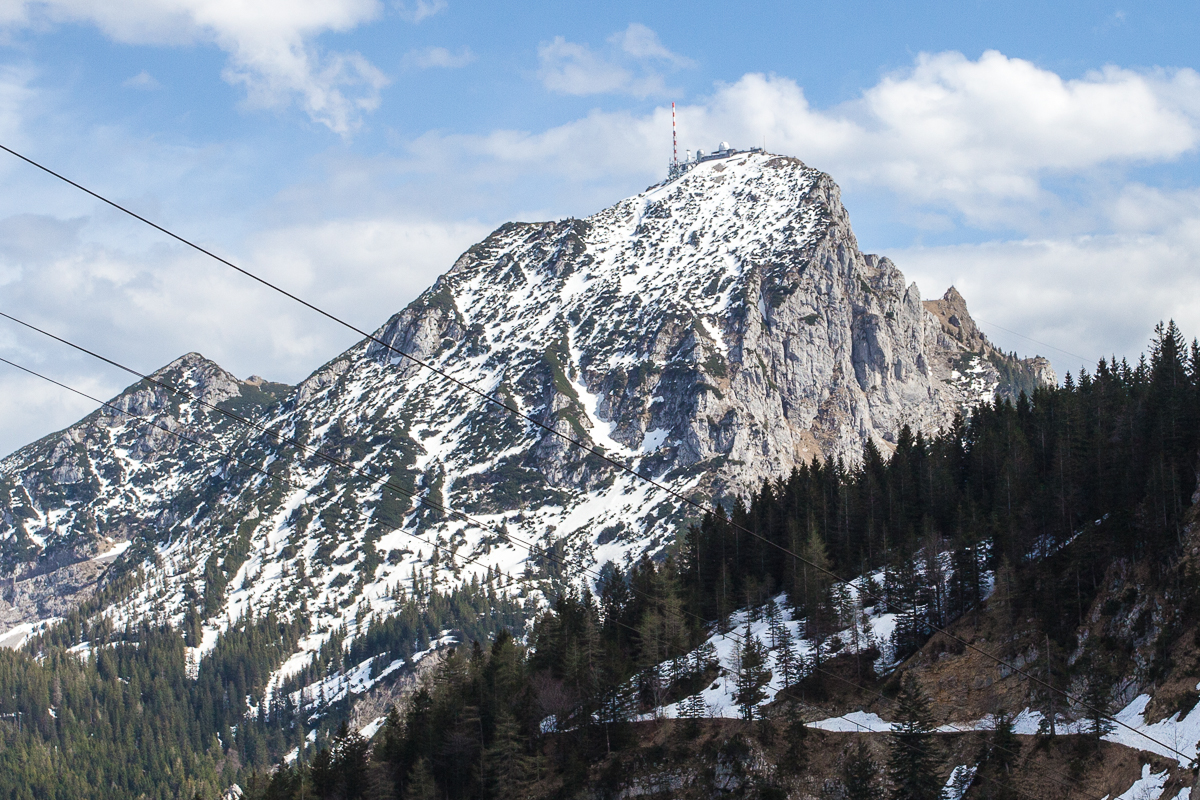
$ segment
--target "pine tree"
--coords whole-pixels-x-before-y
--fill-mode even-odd
[[[832,616],[838,627],[851,625],[854,621],[854,602],[848,585],[844,583],[833,583],[829,589],[829,593]]]
[[[691,694],[680,703],[678,716],[681,719],[697,721],[703,718],[706,710],[706,705],[704,700],[702,691]]]
[[[777,641],[776,652],[776,662],[781,672],[781,676],[784,686],[789,686],[798,682],[802,677],[802,659],[797,651],[795,641],[787,625],[781,626]]]
[[[898,554],[896,561],[887,572],[889,601],[895,606],[900,608],[892,635],[894,658],[899,662],[918,650],[927,638],[928,628],[924,608],[921,603],[922,585],[921,576],[917,569],[914,557],[910,554]]]
[[[486,785],[489,796],[498,800],[514,800],[522,796],[526,780],[526,766],[518,739],[518,726],[511,713],[501,705],[493,724],[492,741],[485,752],[486,776]]]
[[[337,773],[330,748],[322,747],[315,755],[310,766],[309,772],[317,797],[330,797],[337,789]]]
[[[802,596],[806,620],[806,638],[812,639],[814,643],[813,653],[815,666],[820,666],[824,638],[833,626],[832,613],[829,602],[829,560],[825,543],[813,526],[803,552],[805,562],[800,566]]]
[[[891,740],[889,744],[888,777],[892,787],[891,800],[940,800],[942,785],[939,775],[941,760],[933,734],[935,729],[928,697],[912,672],[904,674],[896,704],[897,721],[892,726]]]
[[[437,789],[433,775],[425,758],[418,759],[410,771],[406,781],[405,791],[403,796],[404,800],[437,800]]]
[[[847,754],[841,768],[841,779],[843,786],[845,800],[881,800],[883,793],[879,784],[879,764],[875,762],[865,739],[860,737],[855,745]]]
[[[707,709],[703,696],[705,687],[704,683],[699,683],[699,690],[690,695],[680,703],[678,716],[691,722],[688,728],[688,733],[695,733],[698,729],[696,722],[705,716]],[[689,669],[691,677],[694,683],[703,679],[709,664],[708,653],[713,648],[707,642],[708,648],[697,648],[689,660]]]
[[[1012,800],[1018,796],[1011,782],[1011,769],[1020,752],[1021,745],[1014,731],[1014,716],[1004,711],[995,716],[993,728],[988,737],[980,756],[977,773],[980,779],[987,781],[986,796],[991,800]],[[963,794],[970,787],[963,787]]]
[[[756,708],[767,696],[766,688],[772,677],[772,672],[767,666],[767,650],[746,625],[743,644],[738,654],[735,701],[742,710],[742,717],[750,722],[755,718]]]
[[[774,600],[774,598],[769,598],[766,607],[766,615],[768,623],[768,628],[770,636],[770,642],[769,649],[774,650],[778,648],[781,631],[784,627],[781,610]]]
[[[976,546],[973,544],[956,549],[953,554],[948,603],[951,614],[956,617],[964,614],[977,607],[983,598],[982,575]]]
[[[783,766],[788,771],[796,775],[802,774],[807,770],[808,762],[808,752],[807,745],[808,729],[797,703],[788,703],[785,710],[786,717],[785,738],[787,744]]]
[[[1082,700],[1085,707],[1088,723],[1087,730],[1091,738],[1097,742],[1115,729],[1114,723],[1109,719],[1108,715],[1111,699],[1110,678],[1103,669],[1094,668],[1089,674]]]

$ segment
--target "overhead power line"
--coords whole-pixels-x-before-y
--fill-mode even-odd
[[[1078,358],[1081,362],[1090,363],[1091,359],[1070,352],[1041,341],[1032,338],[994,323],[991,323],[981,319],[976,318],[976,322],[993,327],[1024,339],[1031,342],[1047,347],[1074,358]]]
[[[642,480],[702,513],[709,511],[690,497],[613,458],[603,451],[579,441],[496,397],[461,380],[432,364],[408,353],[322,308],[249,271],[22,154],[0,143],[0,149],[209,257],[245,276],[405,359],[409,360],[478,397],[521,418],[538,428],[599,458],[623,472]],[[1181,758],[1188,759],[1182,752],[1073,695],[1046,682],[1009,662],[959,637],[945,629],[927,622],[928,627],[1002,667],[1068,699],[1079,707],[1094,713],[1176,754]],[[806,559],[787,548],[731,520],[734,527],[820,572],[840,584],[853,588],[853,583],[830,570]],[[879,605],[901,612],[905,611],[886,599],[869,594],[860,587],[854,587],[865,597],[869,597]]]

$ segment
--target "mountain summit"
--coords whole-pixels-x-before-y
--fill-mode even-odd
[[[156,422],[156,428],[106,408],[0,462],[2,567],[12,581],[0,604],[9,624],[52,616],[96,585],[78,569],[131,542],[115,563],[144,576],[104,600],[115,621],[155,616],[190,630],[191,658],[200,659],[248,608],[305,616],[308,633],[272,679],[276,684],[297,673],[336,630],[350,638],[398,608],[397,586],[450,587],[491,580],[508,595],[536,602],[549,581],[583,581],[585,568],[663,551],[686,514],[673,497],[368,340],[330,361],[295,388],[236,379],[193,353],[165,368],[159,379],[259,422],[254,429],[156,387],[132,386],[113,405]],[[887,452],[905,427],[932,433],[975,404],[1055,379],[1044,359],[1019,361],[994,349],[976,328],[956,290],[926,304],[889,259],[860,253],[833,179],[795,159],[755,152],[704,163],[586,219],[506,224],[461,256],[450,271],[376,333],[377,338],[514,407],[552,428],[700,500],[734,497],[813,458],[857,460],[868,441]],[[487,529],[444,516],[380,485],[384,482],[486,521]],[[318,452],[355,465],[357,472],[330,465]]]

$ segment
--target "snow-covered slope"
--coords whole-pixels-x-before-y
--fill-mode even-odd
[[[114,564],[144,567],[147,578],[107,607],[117,623],[152,615],[178,624],[203,619],[192,655],[197,658],[249,607],[309,616],[310,632],[279,674],[295,674],[335,628],[354,633],[396,608],[395,586],[460,584],[476,576],[508,594],[537,598],[545,580],[585,580],[590,567],[663,550],[688,515],[672,497],[368,340],[331,361],[295,388],[239,381],[196,354],[184,356],[157,376],[200,397],[202,404],[147,385],[133,386],[113,402],[124,412],[101,410],[67,430],[26,447],[0,463],[4,573],[19,578],[0,599],[2,627],[52,615],[91,588],[113,543],[133,542]],[[1012,379],[1053,380],[1041,361],[1020,362],[997,353],[976,332],[956,292],[928,309],[890,260],[860,253],[833,180],[792,158],[755,153],[706,163],[584,220],[507,224],[463,255],[446,275],[378,331],[377,338],[676,489],[701,499],[737,493],[815,456],[855,459],[868,439],[887,450],[905,424],[931,432]],[[407,491],[482,519],[483,527],[420,507],[402,495]],[[205,403],[254,416],[266,430],[240,426]],[[318,451],[355,465],[348,471],[319,458]],[[552,557],[529,557],[528,542]]]

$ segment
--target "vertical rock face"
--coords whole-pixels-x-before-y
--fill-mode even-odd
[[[989,357],[1003,361],[973,324],[956,290],[928,305],[889,260],[860,253],[833,180],[788,157],[750,155],[700,165],[684,175],[582,221],[506,225],[462,257],[420,302],[392,320],[382,334],[389,345],[454,366],[476,359],[466,374],[516,399],[556,429],[628,459],[639,459],[657,473],[683,469],[718,474],[728,486],[744,486],[788,471],[796,462],[817,456],[856,459],[868,438],[886,451],[904,424],[930,432],[948,423],[955,412],[990,396],[1002,379]],[[557,485],[586,486],[579,451],[545,438],[524,459]],[[367,356],[396,363],[393,352],[373,345]],[[394,364],[406,376],[414,367]]]
[[[466,253],[429,290],[380,328],[375,337],[340,355],[293,389],[236,379],[193,353],[172,364],[160,375],[201,400],[189,400],[154,387],[133,386],[113,402],[134,418],[103,409],[66,431],[24,448],[0,464],[4,572],[21,576],[47,565],[93,557],[112,538],[136,543],[122,559],[142,562],[154,579],[112,608],[117,617],[136,617],[154,609],[202,608],[207,630],[219,631],[248,604],[308,609],[315,632],[304,647],[318,647],[324,633],[353,619],[361,603],[387,614],[394,585],[420,571],[445,585],[495,570],[525,576],[525,593],[551,577],[543,561],[527,559],[529,544],[568,556],[568,577],[583,581],[585,567],[662,550],[687,513],[674,498],[563,439],[573,439],[697,499],[736,494],[814,457],[856,460],[868,439],[887,452],[904,425],[932,433],[975,402],[1054,378],[1044,361],[1018,361],[995,350],[977,330],[956,290],[928,304],[888,259],[861,253],[832,179],[792,158],[755,154],[712,161],[582,220],[506,224]],[[261,427],[249,429],[210,409],[210,404],[256,417]],[[412,501],[409,495],[474,515],[470,523]],[[520,409],[542,428],[487,402],[484,394]],[[432,365],[455,380],[440,377],[415,362]]]

